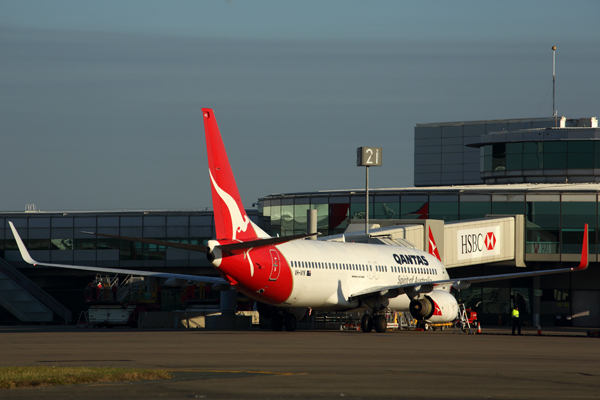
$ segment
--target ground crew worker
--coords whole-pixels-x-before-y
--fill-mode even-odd
[[[517,327],[518,329],[518,335],[521,335],[521,329],[518,306],[515,306],[512,311],[512,323],[513,321],[512,335],[515,335],[515,331]]]

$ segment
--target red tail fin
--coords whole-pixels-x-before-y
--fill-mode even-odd
[[[212,109],[202,108],[208,157],[209,171],[211,180],[214,217],[217,239],[247,240],[258,238],[243,206],[233,174],[214,114]]]

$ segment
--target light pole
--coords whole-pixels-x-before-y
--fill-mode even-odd
[[[357,166],[366,166],[366,179],[365,202],[365,234],[368,235],[369,233],[368,223],[369,217],[369,166],[382,166],[382,148],[378,147],[358,147],[357,150]]]
[[[555,118],[555,128],[557,125],[557,112],[555,106],[555,56],[556,46],[552,46],[553,56],[553,105],[553,109],[552,111]]]

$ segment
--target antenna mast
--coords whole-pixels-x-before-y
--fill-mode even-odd
[[[555,56],[556,46],[552,46],[553,56],[553,102],[552,111],[553,115],[555,118],[555,128],[557,124],[557,112],[555,106]]]

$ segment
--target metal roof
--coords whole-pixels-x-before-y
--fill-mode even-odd
[[[558,184],[536,183],[519,183],[521,184],[476,185],[439,186],[421,187],[381,188],[369,188],[371,195],[380,195],[391,194],[397,192],[404,194],[420,194],[426,192],[432,194],[445,194],[449,193],[458,194],[476,194],[513,193],[517,192],[524,193],[561,193],[565,192],[578,193],[596,193],[600,192],[600,183],[566,183]],[[298,197],[314,196],[316,197],[323,196],[337,196],[359,194],[364,195],[364,189],[357,189],[321,190],[312,192],[278,193],[271,194],[260,199],[275,198]]]

